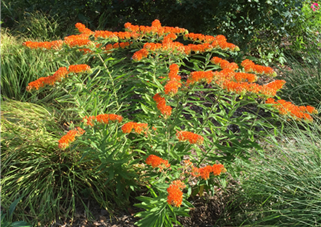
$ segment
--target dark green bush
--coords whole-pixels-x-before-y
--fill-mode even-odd
[[[225,35],[229,41],[239,45],[241,49],[248,47],[249,41],[257,40],[259,43],[263,40],[274,42],[279,45],[281,38],[289,35],[295,39],[304,35],[304,18],[301,11],[302,7],[302,1],[298,0],[292,1],[288,0],[284,1],[272,0],[240,0],[226,1],[214,0],[210,1],[204,0],[178,0],[174,1],[162,0],[111,0],[107,1],[97,0],[90,1],[86,0],[69,1],[55,0],[41,1],[43,0],[19,0],[13,1],[3,0],[3,14],[4,26],[11,26],[14,20],[20,20],[19,16],[24,11],[31,12],[38,10],[51,15],[56,15],[63,22],[68,21],[69,24],[75,22],[81,22],[93,29],[100,28],[114,28],[120,30],[127,21],[132,23],[149,25],[151,20],[158,19],[165,25],[183,27],[196,33],[219,34]],[[252,42],[254,47],[258,44]]]

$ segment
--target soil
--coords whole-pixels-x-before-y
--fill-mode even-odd
[[[226,223],[229,218],[231,210],[232,211],[231,207],[232,201],[234,197],[240,189],[240,183],[232,179],[229,175],[228,184],[224,189],[216,187],[216,192],[214,196],[204,193],[201,198],[198,194],[193,198],[188,199],[194,206],[189,213],[190,217],[177,217],[178,221],[185,227],[203,227],[216,226],[218,227],[223,226],[228,227],[222,223]],[[74,220],[67,222],[57,222],[52,224],[51,227],[67,227],[71,226],[84,227],[134,227],[139,218],[135,217],[135,214],[143,210],[132,205],[125,211],[114,211],[116,215],[111,216],[108,212],[93,202],[89,209],[92,216],[89,216],[85,210],[80,208],[76,212]]]

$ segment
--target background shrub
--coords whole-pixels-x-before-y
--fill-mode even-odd
[[[97,28],[101,29],[112,28],[118,30],[122,27],[124,23],[129,22],[143,25],[147,25],[156,18],[162,21],[163,25],[183,27],[196,33],[210,34],[212,35],[223,34],[232,42],[239,46],[245,52],[249,49],[265,42],[274,42],[276,46],[281,43],[281,38],[286,37],[296,40],[298,37],[304,38],[306,27],[302,25],[306,22],[301,10],[303,5],[301,0],[290,1],[266,0],[255,0],[251,1],[243,0],[235,0],[226,2],[218,0],[212,1],[177,0],[173,1],[166,0],[154,1],[150,0],[146,1],[135,0],[114,0],[104,1],[100,0],[90,1],[85,0],[79,1],[56,1],[52,0],[44,2],[39,0],[24,1],[26,0],[6,1],[2,2],[4,26],[13,26],[16,21],[21,22],[24,11],[28,12],[41,11],[57,19],[61,25],[66,26],[79,22],[86,24],[90,29]],[[250,41],[255,41],[259,42],[248,46]]]

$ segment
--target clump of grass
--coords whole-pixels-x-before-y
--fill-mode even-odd
[[[6,98],[21,101],[26,101],[38,103],[47,103],[58,97],[64,96],[65,92],[56,90],[33,94],[26,91],[27,84],[41,77],[45,77],[54,73],[57,69],[63,65],[69,65],[68,60],[73,61],[81,56],[81,53],[69,53],[68,58],[60,59],[63,53],[52,51],[45,51],[32,49],[23,47],[22,43],[29,39],[21,36],[14,36],[7,30],[1,30],[1,78],[0,82],[1,86],[1,98],[2,100]]]
[[[26,87],[30,81],[36,80],[40,77],[45,75],[47,76],[48,72],[54,72],[58,67],[58,63],[54,59],[54,52],[49,52],[45,53],[27,48],[25,48],[21,45],[23,38],[18,38],[13,36],[6,30],[1,32],[1,94],[2,100],[4,97],[21,101],[25,101],[30,99],[31,95],[30,93],[26,92]]]
[[[267,144],[265,152],[260,154],[254,154],[250,163],[242,163],[242,167],[245,173],[245,176],[242,182],[242,192],[238,197],[240,206],[233,203],[240,208],[235,214],[234,219],[238,221],[238,225],[243,224],[249,224],[256,225],[263,224],[279,226],[319,226],[321,223],[321,187],[320,175],[321,171],[321,152],[320,135],[321,131],[320,122],[316,122],[311,125],[304,128],[294,125],[288,126],[287,133],[282,135],[279,139]]]
[[[60,39],[68,32],[72,32],[74,29],[73,25],[63,29],[61,25],[64,21],[64,19],[59,19],[59,22],[57,16],[53,17],[50,17],[44,13],[39,11],[34,12],[23,12],[23,20],[17,21],[15,25],[12,29],[12,33],[15,35],[21,35],[29,37],[31,39],[37,39],[41,36],[42,41],[49,41],[53,40]]]
[[[319,53],[314,51],[310,51],[310,52],[299,57],[291,55],[287,56],[287,63],[291,70],[285,69],[287,68],[280,69],[283,75],[282,78],[286,81],[286,85],[282,93],[282,95],[285,99],[290,100],[297,104],[306,105],[310,105],[321,108],[321,59]]]
[[[98,175],[95,170],[96,162],[83,160],[80,163],[81,155],[76,151],[65,150],[63,151],[58,149],[58,141],[63,132],[63,128],[57,124],[55,116],[46,109],[36,104],[20,102],[12,100],[1,102],[1,159],[2,163],[1,168],[2,185],[1,196],[2,208],[7,210],[12,202],[18,198],[22,198],[15,211],[14,220],[26,220],[33,224],[40,222],[43,227],[47,224],[56,222],[58,217],[63,220],[73,216],[77,204],[82,203],[88,205],[90,199],[94,199],[107,209],[108,206],[107,201],[108,194],[103,180],[104,174]]]

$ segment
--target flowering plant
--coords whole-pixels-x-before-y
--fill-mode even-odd
[[[311,4],[311,9],[314,11],[319,10],[319,6],[318,3],[315,2]]]
[[[246,59],[239,63],[229,60],[239,52],[239,47],[231,43],[222,35],[214,36],[190,33],[184,28],[162,26],[159,20],[154,20],[150,26],[141,26],[125,23],[125,32],[92,31],[79,23],[75,24],[80,34],[66,37],[62,40],[47,42],[24,42],[25,47],[46,49],[65,54],[74,51],[84,53],[74,66],[66,63],[51,76],[43,77],[29,83],[27,90],[31,91],[56,86],[66,92],[66,96],[56,101],[69,105],[80,126],[70,130],[57,143],[61,149],[75,149],[83,154],[82,161],[90,164],[92,160],[99,161],[101,165],[93,167],[93,171],[105,176],[109,191],[114,192],[116,202],[127,201],[131,191],[147,187],[151,197],[137,197],[142,203],[136,205],[147,210],[136,215],[142,218],[136,225],[143,226],[156,226],[178,224],[176,215],[188,215],[188,210],[192,205],[187,199],[192,195],[202,196],[204,191],[214,194],[215,179],[228,170],[235,157],[240,157],[246,160],[250,157],[250,151],[254,149],[261,150],[257,141],[260,136],[264,136],[264,130],[274,127],[265,119],[276,116],[269,114],[261,118],[263,110],[268,110],[278,112],[285,117],[304,122],[313,122],[313,114],[318,112],[311,106],[297,106],[289,102],[274,99],[286,82],[282,80],[275,80],[276,73],[272,68],[255,64],[252,60]]]

